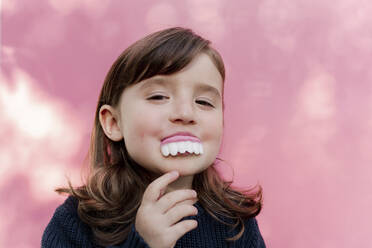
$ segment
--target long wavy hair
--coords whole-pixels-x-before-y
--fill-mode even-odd
[[[99,120],[99,113],[101,106],[106,104],[116,107],[124,90],[129,86],[156,75],[167,75],[175,73],[186,67],[198,54],[203,53],[209,55],[225,82],[225,70],[223,61],[219,53],[210,46],[210,42],[196,34],[190,29],[176,27],[159,31],[149,35],[131,45],[119,56],[112,66],[107,75],[100,93],[95,115],[94,125],[87,159],[89,166],[83,186],[73,187],[68,179],[68,187],[56,188],[56,192],[71,195],[78,199],[78,214],[81,220],[91,227],[95,243],[102,246],[115,245],[124,241],[130,231],[131,226],[135,221],[136,214],[141,202],[143,194],[146,188],[154,178],[153,174],[139,165],[129,156],[123,139],[116,142],[111,140],[105,135]],[[254,191],[255,187],[245,191],[232,188],[231,181],[223,180],[214,166],[223,159],[217,158],[215,162],[204,171],[194,176],[192,188],[197,191],[199,202],[213,218],[234,228],[241,226],[240,231],[233,237],[225,237],[229,242],[239,239],[244,231],[244,220],[258,215],[262,207],[262,187],[258,184],[258,190]],[[223,218],[227,218],[233,222],[226,223]]]

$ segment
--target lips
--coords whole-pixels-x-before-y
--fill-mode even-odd
[[[202,143],[201,142],[199,138],[198,138],[194,135],[190,133],[186,132],[177,132],[162,139],[161,143],[162,145],[165,144],[173,142],[189,141]]]

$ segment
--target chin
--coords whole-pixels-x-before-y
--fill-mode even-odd
[[[193,159],[189,159],[173,157],[168,160],[168,159],[164,162],[165,167],[163,167],[165,173],[175,170],[179,172],[181,177],[182,176],[188,176],[197,174],[203,171],[209,167],[212,163],[206,163],[205,161],[201,160]]]

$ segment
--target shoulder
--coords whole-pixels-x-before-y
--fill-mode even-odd
[[[48,224],[43,234],[42,239],[42,248],[53,247],[91,247],[90,241],[91,233],[89,226],[82,222],[77,213],[78,200],[72,196],[69,196],[55,211],[52,218]]]
[[[70,221],[80,223],[81,221],[78,216],[77,210],[78,206],[78,201],[75,197],[71,196],[69,196],[64,202],[64,203],[57,207],[51,220],[57,222],[62,225],[69,224],[65,221]]]
[[[58,217],[62,215],[64,217],[68,216],[73,217],[78,217],[77,210],[78,205],[78,201],[75,197],[71,196],[70,196],[64,201],[65,202],[56,208],[58,209],[56,209],[53,217]]]
[[[244,231],[243,235],[241,239],[244,244],[250,244],[252,245],[248,247],[266,248],[264,247],[266,247],[262,236],[258,225],[257,219],[255,217],[249,218],[244,221]]]

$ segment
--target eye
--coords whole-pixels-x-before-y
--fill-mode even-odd
[[[209,107],[213,107],[214,109],[214,106],[210,103],[206,101],[201,100],[197,100],[196,102],[202,105],[209,106]]]
[[[155,95],[150,97],[149,96],[148,100],[162,100],[168,97],[161,95]]]

